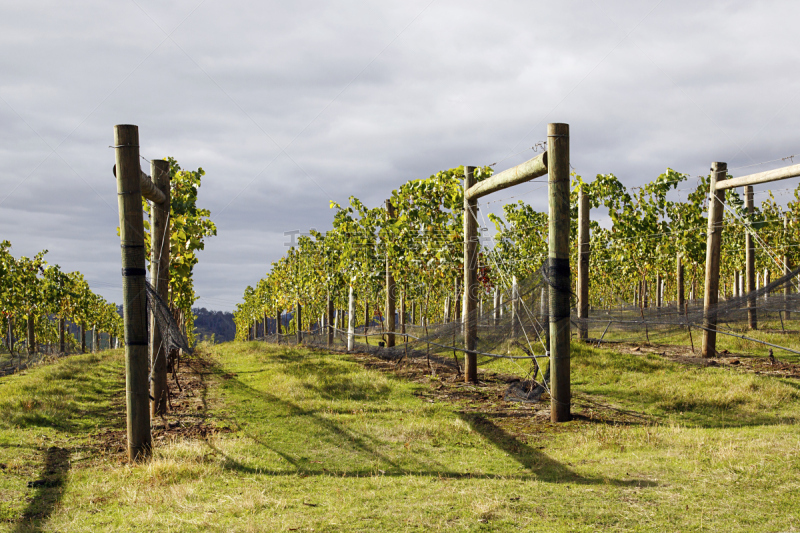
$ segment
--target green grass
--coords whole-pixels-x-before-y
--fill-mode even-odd
[[[510,531],[795,531],[800,529],[800,434],[797,423],[800,394],[798,382],[713,368],[684,366],[653,355],[625,355],[573,345],[573,383],[577,411],[590,416],[588,400],[646,413],[647,423],[610,423],[584,418],[556,427],[533,415],[543,406],[517,406],[500,413],[466,401],[441,401],[433,392],[441,383],[427,378],[415,381],[366,367],[349,356],[253,343],[234,343],[214,346],[207,390],[196,394],[210,405],[211,423],[230,430],[209,438],[158,441],[152,462],[128,466],[118,454],[99,451],[93,435],[122,428],[123,365],[119,352],[73,357],[0,380],[0,518],[6,531]],[[519,368],[507,361],[492,364],[494,371],[512,372]]]

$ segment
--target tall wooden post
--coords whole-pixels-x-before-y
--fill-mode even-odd
[[[790,311],[788,311],[788,304],[792,288],[792,281],[785,283],[784,290],[784,307],[786,310],[784,314],[786,319],[790,319],[791,315]],[[788,249],[785,249],[783,257],[783,272],[785,276],[791,273],[791,265],[788,253]],[[784,233],[788,232],[789,220],[788,215],[784,215]]]
[[[464,307],[463,312],[464,326],[465,372],[464,376],[465,382],[477,382],[477,356],[475,352],[477,339],[477,318],[476,313],[478,286],[477,276],[478,260],[477,199],[468,199],[465,193],[463,218],[464,234],[463,256],[464,272]],[[464,166],[465,175],[464,186],[465,192],[476,183],[473,166]]]
[[[81,353],[86,353],[86,326],[85,322],[81,322],[80,328],[81,346]]]
[[[166,199],[163,203],[153,202],[151,210],[151,258],[150,263],[152,284],[155,291],[164,302],[169,302],[170,256],[169,217],[170,213],[170,175],[169,162],[165,160],[152,160],[150,169],[153,183],[164,195]],[[150,343],[151,380],[150,384],[151,408],[151,417],[164,416],[167,412],[168,393],[167,370],[167,348],[154,314],[151,309],[150,324],[151,330]]]
[[[354,347],[355,325],[355,301],[353,284],[351,283],[349,287],[348,309],[347,320],[348,324],[347,329],[348,333],[347,338],[347,351],[352,352]]]
[[[387,347],[391,347],[395,346],[395,314],[396,310],[395,301],[395,283],[389,256],[388,244],[387,242],[386,261],[386,311]],[[395,210],[390,200],[386,200],[386,213],[388,221],[395,219]]]
[[[66,353],[65,329],[65,320],[63,316],[59,318],[59,352],[62,354]]]
[[[570,204],[569,206],[570,179],[569,125],[552,123],[548,125],[549,223],[549,246],[548,275],[551,286],[549,292],[550,313],[551,409],[551,422],[563,422],[571,419],[570,360],[570,295],[571,291],[569,253]]]
[[[709,207],[705,280],[704,309],[704,329],[701,353],[703,357],[712,357],[716,355],[716,332],[717,320],[715,307],[718,303],[721,238],[723,226],[724,196],[724,190],[717,190],[717,183],[726,179],[727,171],[727,164],[723,162],[712,162],[709,198]]]
[[[333,344],[334,340],[334,331],[333,327],[334,323],[334,304],[333,300],[328,293],[326,310],[327,314],[326,320],[327,326],[327,344],[330,348]]]
[[[296,303],[296,314],[295,318],[296,334],[296,340],[298,345],[302,343],[303,338],[302,331],[302,306],[298,300]]]
[[[681,256],[679,253],[676,258],[676,274],[677,304],[678,314],[686,314],[684,284],[684,267]]]
[[[579,339],[585,342],[588,338],[589,292],[590,235],[590,205],[588,196],[581,187],[578,193],[578,266],[578,308],[579,330]]]
[[[748,294],[748,324],[750,329],[757,329],[757,322],[756,299],[752,294],[756,289],[755,250],[755,245],[753,237],[749,230],[752,228],[747,228],[745,235],[746,271],[746,291]],[[753,187],[748,185],[744,187],[745,205],[748,216],[752,217],[754,210]]]
[[[128,451],[129,459],[134,461],[150,455],[151,445],[148,375],[148,344],[145,277],[145,252],[140,181],[141,171],[140,167],[138,127],[133,125],[119,125],[114,127],[114,134],[121,247],[126,364],[126,392]]]

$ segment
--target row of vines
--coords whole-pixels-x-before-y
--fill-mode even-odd
[[[416,315],[407,319],[416,324],[446,321],[445,312],[450,307],[452,319],[457,312],[460,295],[459,283],[463,270],[463,166],[408,182],[390,194],[396,215],[390,219],[384,207],[370,208],[353,196],[345,206],[332,202],[335,213],[331,231],[302,236],[254,287],[249,285],[235,313],[238,339],[248,338],[254,324],[302,304],[305,329],[319,319],[330,296],[338,310],[346,308],[349,286],[354,286],[358,304],[357,325],[381,316],[385,294],[385,275],[387,263],[396,281],[398,301],[411,302]],[[577,265],[577,202],[579,189],[589,196],[591,208],[590,306],[613,307],[634,302],[635,292],[643,281],[663,280],[665,301],[676,299],[676,262],[680,256],[688,286],[687,295],[702,299],[706,246],[709,176],[695,178],[670,169],[644,186],[627,189],[614,174],[600,174],[590,182],[573,173],[571,201],[571,265]],[[720,285],[723,296],[732,293],[735,273],[743,270],[745,259],[744,239],[748,228],[756,234],[758,272],[768,271],[773,279],[783,274],[783,258],[797,265],[800,228],[800,186],[783,207],[770,190],[748,215],[742,195],[736,190],[726,190]],[[495,290],[508,290],[515,275],[520,280],[536,273],[547,257],[548,215],[521,201],[504,205],[502,216],[478,214],[478,224],[482,232],[479,276],[485,299]],[[492,175],[491,167],[475,169],[479,181]],[[492,239],[487,234],[490,221],[497,230]],[[290,330],[299,326],[290,322]],[[539,187],[546,192],[546,182]]]
[[[116,304],[108,302],[101,296],[93,292],[82,274],[78,272],[65,272],[57,265],[50,265],[45,260],[46,250],[30,258],[23,256],[16,258],[11,254],[11,243],[3,240],[0,244],[0,310],[4,318],[5,348],[15,351],[27,350],[32,351],[42,344],[59,345],[61,320],[69,321],[115,337],[122,335],[123,328],[122,317],[118,314]],[[80,342],[68,334],[65,341],[73,350]]]

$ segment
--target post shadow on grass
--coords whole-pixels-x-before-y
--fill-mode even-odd
[[[592,485],[599,484],[605,484],[617,486],[656,486],[653,482],[645,480],[619,480],[600,477],[583,476],[541,452],[524,443],[495,424],[485,414],[460,412],[459,416],[475,431],[500,450],[505,452],[533,474],[537,480],[552,483],[568,483]]]
[[[14,529],[15,533],[24,533],[42,531],[42,527],[62,499],[66,483],[66,476],[70,466],[70,450],[54,446],[46,450],[43,470],[37,479],[28,483],[28,488],[36,490]]]

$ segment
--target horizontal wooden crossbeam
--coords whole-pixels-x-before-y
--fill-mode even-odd
[[[143,171],[141,171],[140,182],[142,196],[151,201],[157,204],[162,204],[166,202],[166,197],[161,190],[158,189],[149,176]],[[116,166],[115,164],[112,170],[115,177],[116,177]]]
[[[796,177],[800,177],[800,164],[782,168],[730,179],[718,181],[715,189],[719,190],[765,183]]]
[[[469,188],[465,193],[466,200],[474,200],[487,195],[539,177],[548,173],[547,161],[547,150],[537,157],[516,166],[494,175],[488,179],[477,183]]]

